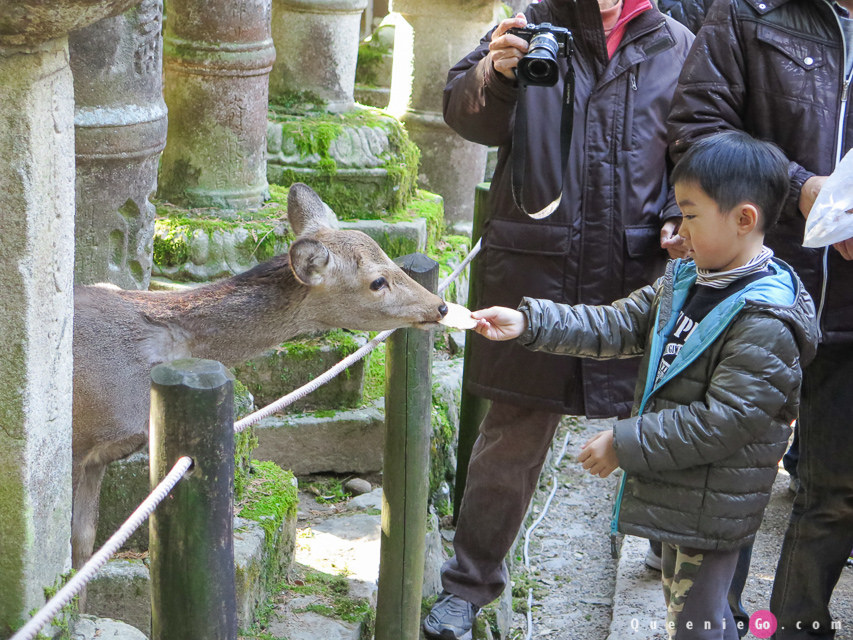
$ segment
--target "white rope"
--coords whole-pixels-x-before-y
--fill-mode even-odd
[[[315,390],[336,376],[351,365],[364,357],[392,334],[393,329],[380,333],[359,349],[342,360],[318,377],[261,409],[245,417],[234,424],[234,430],[238,433],[287,406]]]
[[[140,525],[146,520],[192,465],[192,459],[185,456],[180,458],[169,473],[121,526],[75,575],[47,603],[28,623],[12,636],[9,640],[32,640],[43,626],[53,619],[58,612],[85,586]]]
[[[453,280],[455,280],[464,269],[479,252],[481,248],[482,239],[479,239],[472,248],[469,253],[459,266],[438,286],[437,293],[442,293]]]
[[[542,521],[546,515],[557,490],[558,484],[558,479],[556,471],[552,474],[552,487],[548,497],[539,516],[527,530],[524,536],[523,554],[526,571],[530,569],[529,550],[530,535],[533,531]],[[528,591],[527,608],[527,632],[524,640],[529,640],[532,636],[532,615],[533,589],[531,586]],[[569,430],[564,439],[562,449],[553,467],[556,470],[565,455],[571,434]]]
[[[245,417],[234,424],[234,431],[238,433],[281,410],[317,389],[328,382],[357,361],[363,358],[391,335],[393,330],[381,332],[366,344],[342,360],[318,377],[261,409]],[[442,292],[462,271],[478,253],[482,243],[478,241],[463,261],[438,287],[438,293]]]

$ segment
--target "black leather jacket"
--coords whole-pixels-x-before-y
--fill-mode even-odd
[[[853,342],[853,262],[845,261],[836,250],[802,248],[805,220],[797,205],[803,183],[813,175],[829,175],[843,154],[853,146],[853,117],[850,106],[850,78],[844,79],[844,51],[842,31],[836,13],[827,0],[733,0],[714,3],[682,71],[669,120],[670,153],[676,161],[694,140],[721,130],[738,129],[779,145],[790,160],[791,191],[778,226],[766,237],[766,244],[795,268],[817,305],[822,340],[828,343]]]

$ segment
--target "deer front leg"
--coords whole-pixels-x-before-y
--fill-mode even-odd
[[[96,462],[87,464],[75,465],[72,472],[73,486],[72,527],[72,567],[78,570],[92,556],[95,539],[98,516],[100,490],[106,467],[104,463]]]

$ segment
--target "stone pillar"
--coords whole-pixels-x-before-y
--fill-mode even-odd
[[[267,194],[265,151],[268,99],[268,77],[275,54],[270,32],[271,0],[184,0],[180,2],[167,2],[164,41],[164,95],[169,111],[167,144],[162,156],[158,188],[159,196],[185,207],[216,207],[226,209],[250,209],[260,207]],[[306,52],[298,52],[304,64]]]
[[[71,361],[74,218],[74,158],[72,78],[68,63],[67,39],[63,38],[26,48],[0,47],[0,121],[5,122],[0,131],[0,214],[0,288],[3,292],[0,316],[0,468],[0,636],[5,637],[30,609],[44,605],[44,586],[53,586],[59,574],[70,568],[71,446]]]
[[[413,31],[413,44],[405,42],[406,29],[396,28],[394,75],[392,79],[392,112],[401,105],[407,106],[402,118],[411,137],[421,150],[419,177],[421,186],[442,196],[445,204],[445,218],[448,224],[472,221],[475,186],[483,179],[486,157],[486,147],[465,141],[447,126],[442,116],[442,98],[448,70],[478,44],[480,39],[496,21],[497,2],[489,0],[393,0],[393,10],[401,14]],[[412,49],[411,76],[405,64],[398,64],[397,57],[406,58],[406,46]]]
[[[75,96],[76,163],[76,229],[75,279],[77,283],[109,282],[126,289],[147,289],[151,275],[155,209],[148,199],[156,188],[158,159],[166,141],[167,116],[162,94],[162,0],[144,0],[140,5],[119,16],[105,19],[68,35]]]
[[[319,107],[334,113],[346,111],[355,106],[353,97],[361,15],[367,5],[367,0],[273,0],[273,18],[272,31],[277,53],[270,79],[270,103],[285,106],[292,104],[319,103]]]
[[[36,608],[45,603],[44,588],[54,586],[70,565],[72,335],[73,318],[74,182],[73,80],[69,64],[67,32],[128,9],[134,0],[22,0],[5,4],[0,14],[0,192],[0,351],[0,536],[0,636],[6,637]]]

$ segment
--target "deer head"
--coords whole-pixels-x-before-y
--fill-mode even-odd
[[[291,186],[288,198],[288,219],[298,239],[292,243],[289,252],[290,266],[297,280],[310,289],[311,307],[317,306],[318,313],[313,320],[328,328],[340,327],[358,330],[385,330],[403,326],[420,327],[435,323],[446,314],[446,305],[435,295],[428,292],[400,269],[369,236],[359,231],[333,229],[329,224],[325,207],[317,194],[304,184],[298,183]]]

